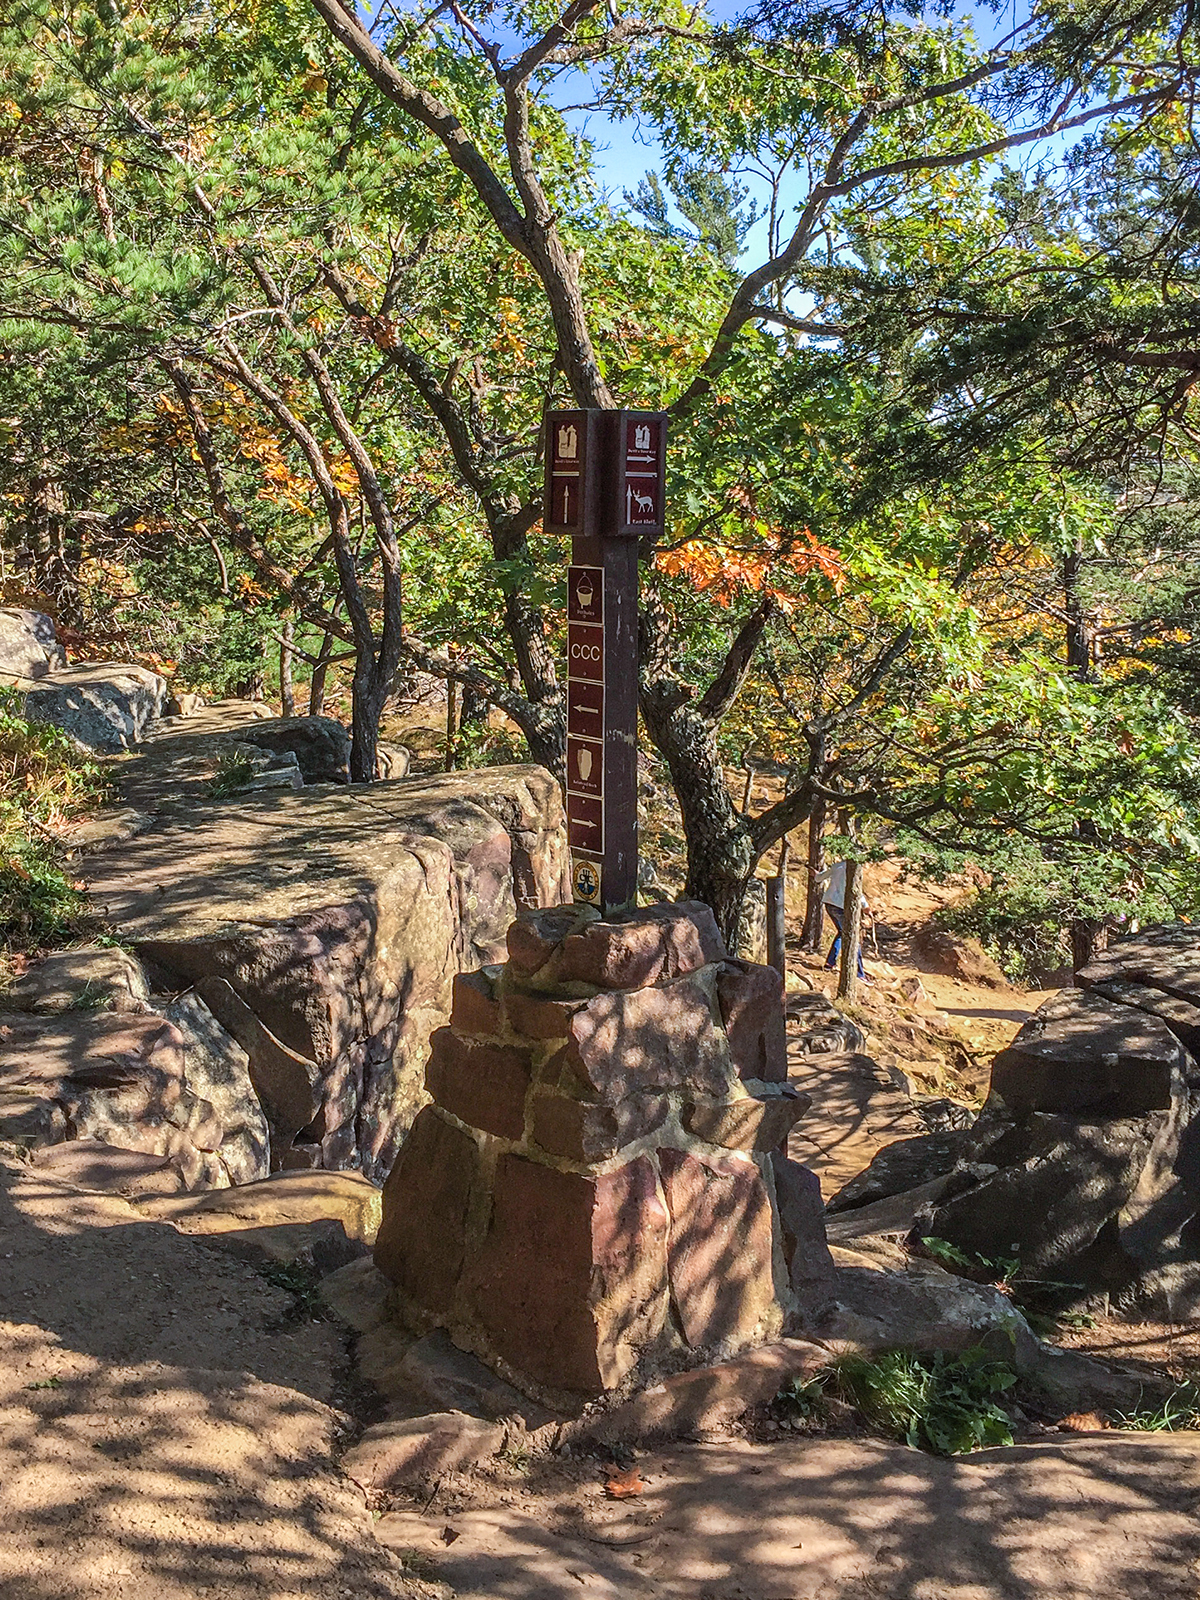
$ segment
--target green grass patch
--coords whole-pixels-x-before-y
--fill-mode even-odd
[[[208,786],[209,794],[215,798],[226,798],[242,792],[255,774],[255,765],[248,757],[236,754],[226,754],[218,757],[215,773]]]
[[[1126,1413],[1114,1413],[1116,1426],[1125,1430],[1151,1432],[1169,1432],[1200,1429],[1200,1386],[1194,1383],[1186,1383],[1177,1388],[1157,1407]]]
[[[92,933],[95,920],[71,875],[60,841],[62,826],[96,803],[105,790],[99,768],[54,727],[26,720],[20,713],[24,701],[15,691],[0,688],[0,947],[11,952],[33,950]]]
[[[1016,1372],[977,1347],[958,1356],[898,1349],[869,1356],[852,1354],[842,1357],[807,1381],[795,1380],[781,1390],[777,1404],[799,1417],[818,1417],[828,1397],[852,1404],[871,1425],[915,1448],[947,1457],[981,1448],[1012,1443],[1011,1420],[996,1398],[1017,1384]]]

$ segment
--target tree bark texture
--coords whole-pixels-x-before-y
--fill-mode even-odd
[[[786,979],[786,876],[781,874],[767,880],[767,961]]]
[[[826,801],[818,795],[814,800],[808,823],[808,840],[806,864],[806,904],[804,924],[801,940],[801,949],[812,952],[818,951],[822,945],[824,908],[821,875],[824,869],[825,857],[823,837],[826,819]]]
[[[863,869],[861,862],[849,860],[847,864],[839,976],[837,998],[852,1002],[856,996],[858,985],[857,966],[861,942]]]
[[[329,662],[333,649],[333,636],[327,631],[323,636],[317,659],[313,669],[309,692],[309,715],[315,717],[324,714],[326,680]]]
[[[455,770],[457,762],[457,710],[458,686],[452,679],[446,684],[447,694],[445,768],[447,772]]]
[[[284,622],[280,647],[280,665],[279,669],[280,683],[281,712],[283,717],[290,718],[295,716],[295,698],[293,676],[293,659],[292,642],[294,635],[294,621],[290,618]]]

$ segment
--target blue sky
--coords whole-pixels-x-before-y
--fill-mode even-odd
[[[620,122],[597,112],[570,112],[567,121],[592,141],[601,180],[615,203],[620,204],[624,191],[633,191],[648,170],[663,171],[662,149],[651,132],[632,121]],[[969,22],[980,42],[991,43],[1008,36],[1018,18],[1028,16],[1028,0],[1007,0],[1001,12],[994,12],[985,0],[964,0],[957,11],[961,20]],[[748,234],[742,258],[747,267],[763,259],[767,253],[767,228],[762,220]],[[707,14],[718,22],[731,21],[748,9],[752,0],[708,0]],[[1061,141],[1051,141],[1048,146],[1037,146],[1028,151],[1014,153],[1014,159],[1032,165],[1061,149]],[[564,79],[561,103],[582,100],[578,77],[568,85]],[[753,178],[739,174],[740,180],[755,199],[756,185]]]

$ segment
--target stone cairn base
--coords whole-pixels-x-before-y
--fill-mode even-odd
[[[434,1102],[419,1113],[386,1184],[375,1260],[395,1286],[391,1304],[407,1326],[422,1331],[438,1326],[528,1394],[562,1409],[605,1395],[625,1395],[667,1372],[699,1365],[779,1335],[788,1314],[827,1268],[819,1189],[811,1172],[784,1157],[780,1148],[810,1102],[787,1085],[781,979],[773,969],[729,958],[709,908],[698,903],[664,904],[604,921],[594,909],[577,905],[524,913],[507,932],[508,963],[456,978],[451,1025],[434,1033],[426,1083]]]

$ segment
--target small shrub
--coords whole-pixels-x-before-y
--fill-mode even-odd
[[[955,1357],[939,1352],[929,1355],[899,1349],[872,1356],[848,1355],[808,1380],[794,1380],[781,1391],[779,1400],[801,1417],[818,1414],[825,1399],[831,1395],[854,1406],[871,1423],[915,1448],[939,1455],[956,1455],[983,1447],[1013,1443],[1010,1419],[995,1398],[1017,1382],[1016,1373],[978,1348]]]
[[[255,774],[255,766],[248,757],[236,754],[225,754],[218,758],[215,774],[208,786],[210,795],[215,798],[229,797],[242,791]]]
[[[319,1319],[324,1314],[324,1303],[320,1294],[321,1275],[315,1267],[301,1260],[290,1262],[269,1262],[259,1268],[260,1274],[268,1283],[293,1295],[293,1303],[286,1315],[287,1320]]]
[[[58,837],[63,824],[94,803],[104,791],[100,771],[56,728],[26,720],[20,713],[23,701],[15,691],[0,689],[0,945],[8,949],[29,949],[69,940],[86,931],[91,920],[86,900],[69,875]]]

